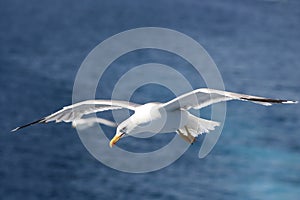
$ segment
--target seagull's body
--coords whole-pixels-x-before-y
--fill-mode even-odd
[[[22,128],[38,123],[47,123],[52,121],[59,122],[72,122],[73,127],[74,126],[85,124],[89,126],[95,123],[100,123],[117,128],[116,134],[110,142],[110,146],[112,146],[123,136],[127,134],[132,135],[144,132],[164,133],[175,132],[188,142],[192,143],[198,135],[214,130],[220,123],[200,118],[193,115],[189,112],[189,109],[200,109],[215,103],[232,100],[238,100],[249,101],[267,106],[277,103],[278,104],[288,104],[297,103],[297,101],[281,100],[241,94],[205,88],[201,88],[182,95],[166,103],[153,102],[142,105],[124,101],[110,100],[89,100],[77,103],[66,107],[50,115],[26,125],[17,128],[11,131],[16,131]],[[100,118],[82,118],[84,115],[109,110],[121,109],[124,108],[134,111],[134,114],[118,125],[116,123]]]

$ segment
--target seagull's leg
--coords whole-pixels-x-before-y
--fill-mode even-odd
[[[195,137],[192,136],[187,127],[188,126],[184,126],[186,131],[188,135],[188,137],[190,141],[191,145],[195,140]]]
[[[193,144],[196,140],[196,138],[192,136],[192,139],[191,144]]]
[[[188,126],[184,126],[185,129],[189,137],[191,135],[187,127]]]
[[[186,142],[191,143],[191,141],[188,136],[184,135],[180,130],[179,128],[176,132],[182,137],[180,138],[183,138]]]

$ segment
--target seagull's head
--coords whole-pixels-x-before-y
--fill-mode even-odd
[[[158,126],[157,121],[160,121],[165,122],[161,120],[161,117],[162,119],[161,113],[158,108],[159,108],[160,103],[155,103],[151,102],[153,103],[148,103],[141,106],[136,109],[134,114],[130,117],[121,123],[117,128],[116,134],[110,142],[110,147],[111,147],[117,143],[121,138],[122,137],[127,134],[130,135],[134,135],[143,132],[154,132],[158,132],[155,130],[162,126]],[[156,121],[156,123],[153,123],[153,119],[160,119]]]
[[[121,139],[122,135],[123,137],[126,133],[126,127],[125,127],[121,129],[117,128],[117,130],[115,135],[111,140],[109,144],[111,148],[112,147]]]
[[[120,124],[119,125],[117,128],[115,136],[111,139],[110,144],[109,142],[110,147],[112,147],[124,136],[129,133],[131,133],[135,130],[136,126],[131,120],[130,118],[126,120]]]

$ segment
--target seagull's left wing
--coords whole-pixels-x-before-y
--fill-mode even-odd
[[[297,101],[274,99],[267,98],[242,94],[224,91],[206,88],[201,88],[182,95],[170,101],[163,104],[162,106],[168,111],[179,109],[185,109],[187,110],[191,108],[198,109],[208,106],[212,104],[224,101],[235,100],[239,100],[248,101],[259,104],[267,106],[277,103],[282,104],[286,104],[297,103]]]
[[[39,120],[33,122],[16,128],[12,130],[13,132],[31,125],[38,123],[47,123],[52,121],[59,122],[71,122],[75,120],[81,119],[82,116],[85,115],[93,113],[100,112],[108,110],[113,110],[125,108],[128,109],[135,111],[136,107],[140,106],[141,105],[130,102],[114,100],[88,100],[81,102],[73,104],[74,105],[67,106],[60,110]]]

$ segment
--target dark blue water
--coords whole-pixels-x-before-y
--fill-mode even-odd
[[[213,151],[204,159],[198,159],[198,151],[201,144],[197,142],[178,160],[170,166],[155,172],[144,174],[129,174],[116,171],[104,166],[92,157],[83,146],[75,130],[68,124],[50,124],[31,127],[19,134],[10,134],[9,130],[19,125],[41,117],[71,103],[73,82],[78,68],[89,51],[106,38],[119,32],[136,27],[153,26],[171,28],[189,35],[204,46],[216,62],[222,74],[226,88],[231,91],[281,98],[300,99],[300,66],[299,62],[300,42],[300,3],[296,0],[268,1],[259,0],[173,1],[101,1],[53,0],[49,1],[29,0],[25,1],[13,0],[1,0],[0,5],[0,84],[1,88],[0,103],[0,199],[88,199],[265,199],[298,199],[300,195],[300,105],[264,107],[244,102],[228,102],[227,120],[221,137]],[[131,65],[157,61],[177,67],[184,63],[178,58],[157,52],[146,52],[119,59],[118,64]],[[148,86],[137,91],[138,101],[145,102],[154,99],[167,100],[173,96],[166,90],[153,90]],[[108,95],[110,90],[110,82],[107,91],[103,91],[103,96]],[[193,87],[204,87],[197,83],[195,78]],[[126,142],[136,142],[139,140],[127,138]]]

